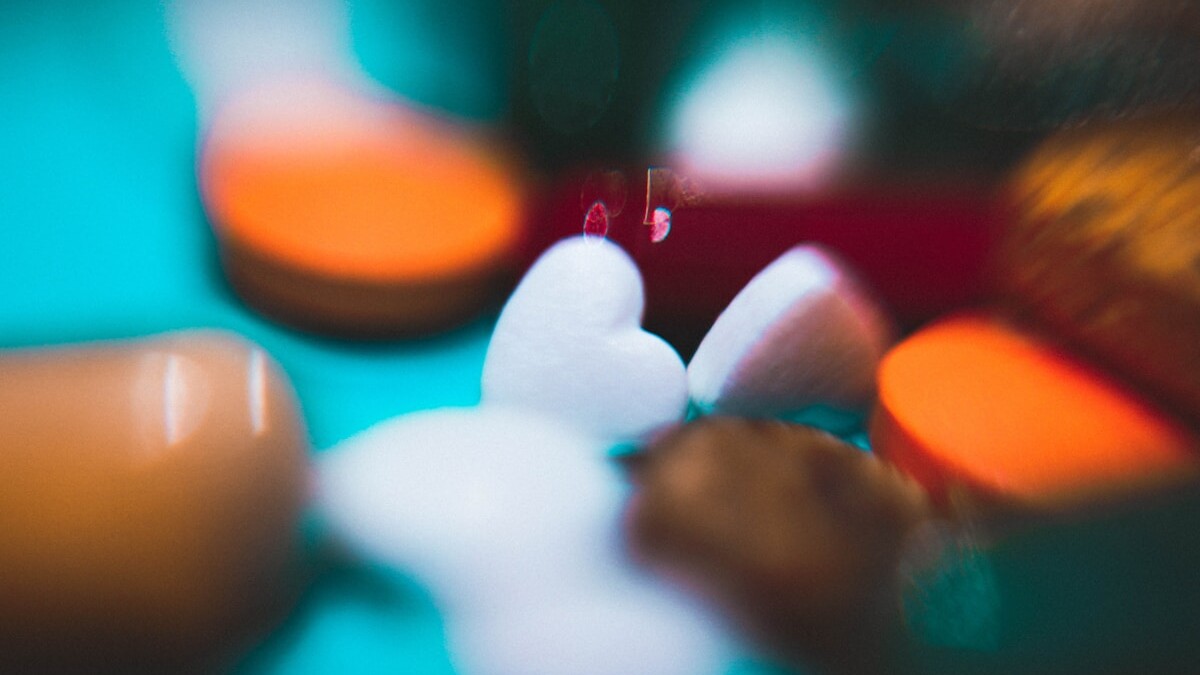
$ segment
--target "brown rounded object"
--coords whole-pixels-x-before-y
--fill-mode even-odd
[[[4,672],[209,672],[223,667],[274,623],[290,605],[301,581],[299,518],[307,497],[307,437],[288,381],[263,351],[232,335],[193,330],[135,342],[12,351],[0,356],[0,459],[0,669]]]
[[[1018,216],[1002,237],[995,265],[995,280],[1002,298],[1019,313],[1063,337],[1075,347],[1149,393],[1196,426],[1200,426],[1200,116],[1099,122],[1058,134],[1045,142],[1016,174],[1011,187]]]
[[[929,503],[919,485],[874,456],[817,429],[780,422],[710,417],[688,424],[658,440],[634,464],[635,492],[626,515],[627,532],[634,555],[709,597],[740,621],[752,636],[787,659],[809,660],[844,672],[877,668],[883,645],[879,642],[897,619],[898,603],[893,585],[906,534],[931,516]]]
[[[500,306],[514,283],[515,271],[504,269],[469,274],[462,277],[422,282],[404,282],[382,286],[370,281],[326,278],[284,265],[230,241],[221,250],[222,265],[231,286],[244,301],[264,315],[285,324],[323,335],[363,340],[421,337],[460,325],[486,309]]]

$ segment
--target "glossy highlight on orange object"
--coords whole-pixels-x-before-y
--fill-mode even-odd
[[[959,486],[1013,503],[1037,507],[1060,505],[1075,499],[1195,474],[1200,458],[1194,441],[1181,427],[1100,372],[1049,345],[1017,331],[997,319],[976,315],[959,315],[930,326],[898,345],[884,359],[877,374],[879,405],[870,427],[873,449],[916,478],[940,500]]]
[[[479,137],[446,121],[318,79],[280,82],[236,96],[217,114],[203,146],[199,168],[201,193],[223,251],[223,263],[234,287],[249,303],[269,314],[308,328],[345,335],[422,332],[464,320],[505,290],[503,281],[514,274],[512,258],[520,236],[521,190],[514,170]]]

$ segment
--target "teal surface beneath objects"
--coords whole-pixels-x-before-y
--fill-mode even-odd
[[[161,6],[156,2],[98,4],[60,1],[0,5],[0,346],[4,349],[134,337],[175,329],[211,327],[233,330],[261,344],[279,361],[295,385],[317,453],[377,422],[402,413],[433,407],[471,405],[479,400],[479,379],[493,317],[434,339],[376,344],[346,343],[301,335],[267,322],[245,309],[226,287],[216,261],[216,249],[196,193],[194,163],[197,137],[194,101],[168,50]],[[321,576],[286,623],[236,668],[239,673],[277,675],[307,673],[452,673],[439,617],[419,588],[392,575],[355,563],[338,564]],[[493,82],[457,99],[434,87],[421,90],[426,103],[475,117],[493,113],[500,84]],[[355,26],[372,26],[370,11],[383,11],[384,3],[370,2],[356,8]],[[476,57],[457,66],[457,92],[470,87]],[[378,64],[387,62],[385,45],[361,43],[356,49]],[[395,85],[431,83],[430,77],[391,72],[385,78]],[[753,660],[730,664],[730,672],[742,675],[770,672]],[[387,40],[393,32],[358,28],[358,40]]]

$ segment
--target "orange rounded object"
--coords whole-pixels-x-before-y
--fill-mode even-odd
[[[1048,345],[1020,333],[996,319],[967,315],[948,319],[924,329],[894,348],[884,359],[877,374],[879,405],[870,427],[874,450],[923,483],[938,500],[957,485],[1008,501],[1034,506],[1053,506],[1078,497],[1113,491],[1195,472],[1198,466],[1195,442],[1184,429],[1099,372]]]
[[[202,149],[199,169],[201,193],[222,249],[222,261],[232,284],[247,302],[267,314],[307,328],[344,335],[382,336],[431,331],[461,322],[503,295],[515,273],[513,257],[520,238],[521,192],[513,170],[481,140],[461,128],[398,105],[315,80],[282,82],[240,94],[217,113]]]

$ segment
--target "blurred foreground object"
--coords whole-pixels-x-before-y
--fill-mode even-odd
[[[1200,615],[1200,586],[1193,582],[1200,552],[1194,532],[1200,524],[1200,482],[1084,500],[1050,514],[1020,514],[979,503],[936,512],[916,484],[878,458],[813,429],[779,423],[707,417],[662,438],[632,460],[635,492],[626,512],[626,534],[636,558],[719,605],[752,638],[788,663],[809,672],[856,673],[1069,673],[1186,672],[1200,657],[1193,630]]]
[[[498,305],[515,277],[513,257],[519,240],[522,199],[516,170],[475,131],[319,77],[283,80],[242,93],[219,111],[205,141],[198,171],[202,196],[221,246],[223,266],[236,292],[262,313],[303,329],[346,337],[390,337],[427,334],[465,323],[487,308]]]
[[[1049,673],[1066,674],[1190,672],[1200,660],[1200,644],[1195,639],[1195,627],[1200,617],[1200,584],[1195,583],[1195,570],[1200,561],[1200,546],[1194,533],[1200,525],[1200,483],[1192,481],[1165,489],[1157,488],[1088,503],[1018,525],[993,518],[962,519],[955,523],[930,522],[907,541],[899,573],[903,624],[895,627],[889,672],[967,674]]]
[[[1023,316],[1045,325],[1122,376],[1143,387],[1165,405],[1200,427],[1200,117],[1195,114],[1091,124],[1053,136],[1022,166],[1013,183],[1013,195],[1020,217],[1004,233],[999,244],[995,276],[1000,294]]]
[[[213,332],[181,332],[135,342],[15,351],[0,355],[0,408],[6,412],[0,443],[0,670],[7,672],[210,672],[229,663],[284,616],[301,582],[299,518],[307,494],[306,435],[289,383],[263,350],[239,339]]]
[[[840,671],[882,669],[880,636],[898,620],[893,576],[907,532],[931,515],[931,507],[919,485],[882,461],[817,429],[778,422],[709,417],[683,427],[653,443],[634,465],[635,494],[626,513],[627,533],[636,557],[713,599],[757,639],[788,660],[809,660]]]

